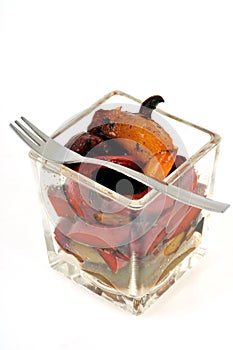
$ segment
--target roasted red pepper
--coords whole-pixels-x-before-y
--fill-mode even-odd
[[[54,233],[56,241],[58,244],[66,253],[74,255],[81,263],[84,262],[83,256],[82,258],[76,251],[75,253],[72,249],[72,243],[71,239],[67,237],[57,228],[56,228]]]
[[[100,215],[100,211],[94,208],[98,208],[98,198],[95,198],[95,205],[92,205],[91,200],[91,190],[70,179],[66,181],[65,187],[65,191],[69,204],[73,208],[74,212],[82,218],[88,221],[89,223],[102,222]],[[99,156],[97,158],[116,163],[133,169],[141,172],[140,166],[136,164],[136,162],[134,158],[130,156]],[[112,225],[116,225],[117,215],[122,215],[122,222],[124,222],[127,215],[127,221],[130,214],[130,210],[126,208],[120,208],[119,204],[110,201],[107,205],[111,207],[112,211],[117,213],[116,215],[107,213],[108,218],[108,225],[111,225],[111,214],[112,216]],[[96,175],[95,172],[102,169],[107,169],[103,167],[98,168],[96,165],[83,163],[85,164],[79,164],[74,167],[74,170],[81,173],[86,176],[90,178],[95,179]],[[132,199],[139,199],[147,193],[148,189],[143,184],[142,190],[144,191],[132,195]],[[103,213],[103,209],[102,207],[103,203],[99,203],[99,208],[100,206]],[[106,176],[103,181],[107,181]],[[108,178],[112,181],[111,177]]]
[[[128,261],[122,254],[119,254],[119,252],[115,251],[112,249],[98,249],[98,251],[99,253],[111,269],[114,272],[116,272],[121,268],[127,265]]]
[[[180,232],[184,231],[190,227],[193,221],[197,218],[201,211],[201,209],[196,208],[192,207],[188,207],[188,208],[185,213],[185,214],[182,219],[173,231],[168,232],[167,237],[168,235],[168,239],[170,239],[174,237],[180,233]],[[176,216],[178,217],[179,211]],[[167,228],[166,229],[167,231]]]
[[[112,227],[110,228],[106,226],[99,224],[90,224],[80,219],[79,221],[77,218],[77,221],[66,229],[66,235],[75,241],[89,245],[93,247],[100,248],[113,248],[118,247],[124,244],[129,241],[129,226],[125,225],[118,227]]]
[[[76,212],[67,200],[66,194],[65,193],[63,187],[59,186],[59,187],[50,186],[48,190],[48,197],[53,207],[56,212],[57,216],[62,217],[69,217],[74,219],[76,215]]]
[[[89,196],[90,191],[85,187],[70,179],[66,181],[65,187],[65,191],[67,199],[70,205],[76,213],[77,215],[91,223],[92,222],[96,222],[95,219],[94,215],[95,215],[97,211],[96,211],[85,201],[89,199],[90,195]]]
[[[165,230],[162,230],[155,238],[148,250],[146,254],[149,255],[149,254],[153,254],[158,252],[157,247],[163,240],[166,236],[166,234]]]

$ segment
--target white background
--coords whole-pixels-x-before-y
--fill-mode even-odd
[[[208,239],[208,254],[200,264],[189,273],[157,303],[152,306],[143,316],[135,317],[117,308],[64,278],[50,268],[48,264],[34,179],[27,155],[28,149],[8,127],[9,122],[24,115],[49,134],[66,119],[88,106],[106,93],[114,89],[120,89],[143,100],[153,94],[161,94],[167,102],[160,108],[218,132],[223,137],[215,190],[215,198],[232,204],[232,126],[232,90],[233,72],[232,35],[233,31],[231,1],[178,1],[102,1],[0,0],[0,155],[1,159],[0,244],[0,350],[83,349],[209,349],[213,348],[232,349],[233,281],[233,235],[232,208],[224,214],[213,215],[213,220]]]

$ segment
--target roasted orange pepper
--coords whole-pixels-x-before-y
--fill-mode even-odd
[[[160,125],[151,119],[146,118],[143,114],[137,113],[131,113],[123,111],[119,108],[111,110],[98,110],[93,117],[92,121],[88,128],[88,131],[94,133],[96,132],[110,138],[116,138],[119,143],[126,149],[129,154],[135,156],[137,160],[143,163],[145,167],[144,170],[145,174],[160,179],[164,178],[169,172],[174,163],[177,149],[174,145],[170,136]],[[156,162],[157,172],[154,167],[147,164]]]

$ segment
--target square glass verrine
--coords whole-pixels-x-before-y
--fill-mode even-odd
[[[31,150],[30,155],[35,167],[43,211],[43,221],[45,237],[50,265],[71,279],[136,315],[140,314],[174,284],[206,252],[202,245],[202,236],[206,228],[206,218],[210,215],[206,211],[182,203],[156,191],[145,187],[140,188],[140,196],[132,191],[124,192],[124,183],[128,189],[132,185],[127,178],[117,179],[115,188],[106,185],[108,179],[113,179],[115,175],[105,168],[97,168],[89,165],[67,166],[46,161]],[[175,165],[163,181],[205,196],[211,197],[213,190],[215,166],[220,138],[217,134],[167,113],[157,108],[150,116],[168,132],[177,148]],[[54,139],[65,145],[74,135],[86,130],[96,111],[101,109],[108,110],[119,108],[123,111],[138,113],[142,101],[119,91],[113,91],[84,111],[70,119],[52,135]]]

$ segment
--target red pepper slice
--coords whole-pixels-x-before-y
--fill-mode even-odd
[[[115,256],[110,251],[103,249],[98,249],[99,254],[100,254],[105,261],[111,269],[113,272],[117,272],[118,268],[117,260]]]
[[[47,193],[49,199],[58,217],[67,217],[74,218],[76,215],[76,211],[74,211],[72,206],[71,206],[67,200],[66,194],[65,193],[63,189],[63,187],[58,187],[50,186]]]
[[[165,230],[162,230],[155,238],[148,250],[146,254],[149,255],[149,254],[153,254],[159,250],[156,249],[155,251],[155,249],[162,241],[166,236],[166,234]]]
[[[99,253],[111,269],[112,271],[116,273],[119,269],[127,265],[128,263],[128,261],[122,259],[117,256],[117,252],[111,249],[98,249],[98,251]]]
[[[168,238],[168,239],[172,239],[173,238],[183,231],[185,231],[192,223],[198,216],[201,211],[202,210],[197,208],[191,207],[190,206],[188,210],[187,210],[185,215],[183,219],[179,224],[173,231],[169,233]]]
[[[105,240],[105,236],[107,238],[106,229],[100,237],[102,230],[103,232],[103,227],[96,225],[95,226],[87,224],[81,220],[78,220],[74,223],[67,219],[63,218],[64,219],[60,220],[55,230],[55,235],[58,236],[59,234],[63,236],[65,241],[63,242],[67,242],[66,238],[72,241],[85,244],[94,247],[98,247],[102,248],[105,247],[112,248],[112,246]]]
[[[83,194],[85,194],[85,198],[89,198],[91,191],[82,186],[73,180],[69,179],[65,185],[65,191],[68,201],[70,205],[76,213],[78,215],[82,218],[86,220],[90,223],[95,223],[98,216],[99,211],[95,210],[91,204],[89,205],[85,199],[83,198]],[[122,165],[133,169],[138,171],[142,171],[140,167],[136,162],[135,158],[131,156],[99,156],[95,158],[97,158]],[[84,164],[78,164],[74,169],[74,170],[83,174],[88,177],[93,178],[93,172],[98,168],[96,165],[83,163]],[[113,201],[107,204],[113,211],[120,215],[130,216],[131,212],[128,208],[124,208],[120,211],[119,205]],[[145,195],[148,191],[146,188],[143,192],[134,194],[131,199],[139,199]],[[114,217],[113,213],[113,222],[115,222]],[[96,203],[95,208],[96,208],[98,203]]]
[[[72,243],[71,239],[70,239],[62,234],[58,228],[56,228],[54,233],[56,241],[58,244],[66,253],[74,255],[81,263],[85,261],[83,259],[79,254],[78,256],[77,252],[73,252],[72,247]]]
[[[96,158],[104,160],[110,162],[116,163],[129,168],[142,172],[142,168],[141,167],[138,163],[136,158],[132,156],[126,155],[127,156],[120,155],[122,156],[107,155],[105,156],[97,156]]]
[[[66,235],[75,241],[87,244],[88,245],[99,248],[113,248],[118,247],[124,244],[124,242],[128,242],[129,238],[129,226],[111,227],[112,228],[99,224],[89,224],[81,220],[77,220],[70,228]]]
[[[69,202],[76,214],[82,218],[86,219],[90,222],[95,222],[95,220],[94,216],[97,212],[87,204],[83,197],[84,194],[87,199],[89,196],[89,192],[91,191],[87,190],[83,185],[82,188],[83,193],[80,192],[81,185],[74,181],[70,179],[66,181],[65,187],[65,191],[68,202]]]
[[[80,233],[75,235],[79,242],[80,243],[89,244],[93,245],[94,244],[98,247],[97,250],[102,257],[111,269],[113,272],[117,272],[121,268],[127,265],[130,258],[121,252],[117,249],[114,249],[107,245],[107,242],[103,241],[101,238],[97,237],[87,234],[83,235]],[[66,253],[74,255],[81,263],[84,262],[84,258],[82,257],[72,248],[75,241],[67,235],[72,229],[72,223],[66,219],[61,219],[54,232],[55,238],[58,244]],[[101,247],[108,247],[109,248],[103,248]]]
[[[179,208],[171,218],[168,223],[165,230],[166,230],[168,239],[172,238],[179,234],[181,232],[186,230],[198,216],[200,214],[201,210],[201,209],[185,205],[180,204]],[[206,188],[203,184],[197,184],[196,188],[195,188],[194,192],[199,194],[203,196]]]
[[[153,227],[146,232],[143,236],[138,239],[133,240],[134,232],[132,232],[132,241],[130,244],[130,251],[135,253],[137,257],[141,258],[148,254],[152,254],[157,246],[163,239],[173,237],[178,234],[182,231],[186,229],[198,215],[200,213],[200,209],[198,209],[179,203],[174,200],[164,196],[165,195],[161,195],[153,201],[145,210],[149,215],[155,215],[157,212],[162,210],[161,214],[159,218],[155,223]],[[196,187],[196,192],[199,191],[196,185],[197,181],[197,177],[195,173],[193,168],[189,169],[180,180],[182,183],[182,187],[185,188]],[[154,208],[154,213],[152,213],[152,208]],[[164,203],[161,201],[165,199]],[[191,178],[189,177],[191,173]],[[161,206],[164,205],[164,208]],[[142,229],[143,232],[143,226]]]
[[[197,182],[197,176],[194,167],[192,167],[184,173],[179,179],[174,182],[174,185],[184,189],[192,191],[196,188]],[[145,208],[148,213],[154,214],[161,210],[161,209],[166,210],[172,206],[177,201],[169,197],[164,194],[161,194]]]

